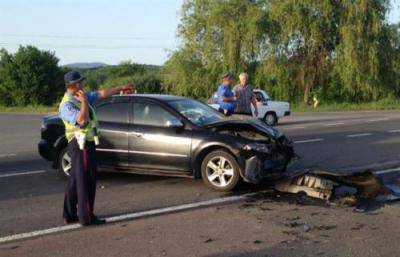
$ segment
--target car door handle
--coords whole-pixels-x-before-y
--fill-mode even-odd
[[[132,132],[131,131],[131,135],[133,135],[135,137],[139,138],[143,136],[143,134],[142,133]]]

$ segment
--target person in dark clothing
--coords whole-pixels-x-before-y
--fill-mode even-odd
[[[64,199],[64,207],[63,214],[64,222],[67,224],[79,221],[83,225],[96,225],[105,223],[105,221],[94,215],[94,206],[96,190],[97,172],[97,164],[95,150],[99,140],[97,132],[97,121],[96,114],[92,106],[97,100],[106,98],[122,91],[127,93],[135,90],[133,85],[100,90],[99,91],[86,93],[83,88],[84,77],[76,71],[72,71],[65,74],[66,92],[60,104],[59,111],[59,115],[63,121],[65,126],[65,133],[68,144],[68,151],[71,161],[70,177],[67,186]]]

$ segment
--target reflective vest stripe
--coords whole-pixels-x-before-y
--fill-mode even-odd
[[[86,140],[89,141],[94,141],[94,137],[96,133],[97,123],[97,118],[94,110],[92,106],[89,104],[89,113],[90,111],[92,117],[91,118],[88,124],[85,128],[80,128],[78,127],[74,124],[72,124],[67,121],[63,120],[63,122],[65,126],[65,134],[68,142],[70,142],[75,136],[75,132],[80,132],[85,134],[86,136]],[[80,109],[80,104],[78,103],[74,103],[71,98],[71,97],[67,92],[62,99],[62,100],[59,107],[59,111],[60,113],[63,106],[63,105],[69,102],[75,106]]]

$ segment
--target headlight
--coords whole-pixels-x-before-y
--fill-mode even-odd
[[[258,152],[267,153],[267,154],[271,153],[271,150],[269,146],[265,144],[259,143],[249,143],[251,144],[247,144],[242,148],[245,150],[250,150]]]

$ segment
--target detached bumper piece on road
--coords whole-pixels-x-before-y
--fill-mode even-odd
[[[310,197],[322,199],[328,201],[336,201],[340,203],[353,206],[357,205],[365,200],[372,200],[383,201],[396,200],[400,199],[400,185],[389,184],[387,185],[378,177],[370,171],[358,172],[342,174],[316,170],[314,171],[307,171],[300,173],[293,174],[275,184],[275,189],[282,192],[291,193],[303,193]]]

